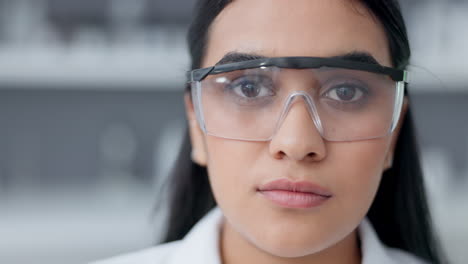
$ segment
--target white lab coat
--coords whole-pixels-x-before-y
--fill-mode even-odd
[[[142,251],[112,258],[107,260],[96,262],[91,264],[198,264],[221,264],[218,247],[219,241],[219,232],[223,217],[221,210],[217,207],[213,209],[194,226],[190,232],[181,240],[156,246]],[[361,264],[424,264],[424,262],[411,254],[401,250],[385,246],[378,238],[373,228],[367,219],[364,219],[359,226],[358,230],[361,241],[361,247],[363,259]]]

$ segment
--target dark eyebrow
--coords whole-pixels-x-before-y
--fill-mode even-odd
[[[261,55],[253,53],[229,52],[219,61],[215,64],[218,65],[246,61],[250,60],[263,59],[268,58],[268,57]],[[329,58],[345,60],[349,61],[367,63],[369,64],[380,65],[374,57],[370,53],[362,51],[356,51],[354,52],[347,53],[340,55],[334,56]]]
[[[215,64],[217,65],[240,62],[245,61],[268,58],[265,56],[260,55],[253,53],[246,53],[232,52],[228,52],[228,53],[224,55],[222,59],[218,62]]]
[[[381,65],[378,62],[370,53],[361,51],[356,51],[354,52],[348,53],[336,56],[331,57],[331,58],[345,60],[355,62],[359,62],[377,65]]]

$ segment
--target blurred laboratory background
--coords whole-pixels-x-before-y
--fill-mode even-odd
[[[53,264],[82,263],[144,248],[155,244],[161,239],[165,209],[154,210],[156,202],[161,200],[161,185],[167,177],[185,129],[183,105],[184,72],[188,69],[189,59],[186,47],[185,36],[195,0],[0,0],[0,263],[10,264],[43,263]],[[468,263],[468,113],[468,0],[404,0],[402,4],[409,31],[413,52],[412,64],[428,76],[425,83],[411,88],[412,97],[430,200],[436,225],[452,263]]]

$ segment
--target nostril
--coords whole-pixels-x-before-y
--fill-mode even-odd
[[[281,151],[278,151],[275,156],[275,158],[279,159],[283,159],[286,155],[285,152]]]
[[[302,156],[302,159],[313,160],[317,159],[318,155],[317,153],[313,152],[309,152],[306,156]],[[281,160],[288,156],[284,151],[277,151],[274,157],[279,160]],[[299,159],[301,158],[297,157],[295,158]]]
[[[311,152],[306,155],[306,159],[311,160],[317,160],[319,155],[318,154],[314,152]]]

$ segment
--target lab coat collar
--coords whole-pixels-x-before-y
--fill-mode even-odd
[[[223,215],[219,207],[215,207],[197,223],[183,239],[182,239],[178,249],[178,253],[173,255],[173,257],[169,260],[168,264],[178,264],[182,263],[201,264],[221,264],[221,261],[219,245],[221,228],[223,221]]]

